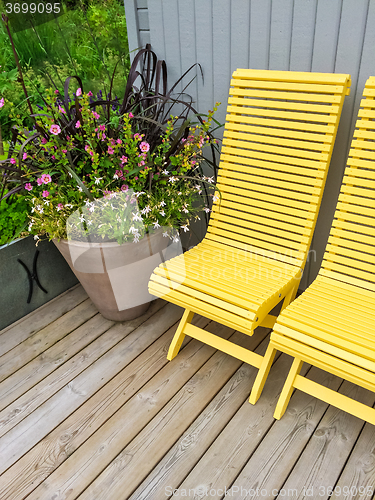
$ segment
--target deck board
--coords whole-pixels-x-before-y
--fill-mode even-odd
[[[329,488],[375,488],[375,431],[373,426],[298,391],[293,395],[286,414],[280,421],[273,420],[273,412],[292,359],[283,353],[275,362],[261,398],[254,407],[247,401],[256,372],[254,368],[195,340],[185,338],[182,350],[172,362],[167,362],[166,353],[182,313],[179,307],[157,300],[143,317],[128,322],[115,323],[105,319],[98,313],[81,287],[77,286],[53,300],[48,308],[44,306],[0,332],[0,485],[0,500],[89,500],[160,499],[168,497],[175,488],[187,498],[224,498],[224,488],[232,489],[232,498],[258,498],[250,493],[251,489],[267,491],[267,498],[286,498],[280,489],[295,490],[287,498],[329,498]],[[263,354],[268,342],[268,330],[262,329],[251,338],[196,315],[194,323],[225,338],[231,337],[240,345]],[[371,405],[375,403],[375,395],[315,368],[302,367],[307,376],[332,388],[351,393],[356,399]],[[371,498],[367,493],[363,495],[342,496],[333,494],[332,498]],[[308,487],[315,495],[303,496]]]

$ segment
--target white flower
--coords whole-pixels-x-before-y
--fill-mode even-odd
[[[114,174],[113,179],[117,180],[119,178],[117,174]]]
[[[69,171],[68,173],[71,178],[73,177],[73,176]]]
[[[165,216],[165,211],[163,210],[162,209],[159,213],[163,216]]]
[[[139,241],[140,236],[139,234],[135,234],[134,237],[133,241],[134,243],[138,243]]]
[[[207,177],[207,182],[209,183],[213,183],[214,182],[214,178],[213,177],[209,177],[208,179]]]
[[[32,214],[35,210],[35,207],[32,207],[31,212]]]
[[[94,212],[95,208],[94,202],[89,208],[89,210],[92,214]]]
[[[129,233],[136,234],[138,233],[138,229],[137,229],[133,226],[132,225],[129,229]]]
[[[154,229],[160,228],[161,227],[159,223],[158,224],[158,219],[154,224]]]
[[[73,205],[69,203],[64,206],[68,208],[73,208]]]
[[[84,191],[83,190],[79,185],[78,190],[80,192]]]
[[[85,222],[85,218],[82,214],[79,219],[81,223],[82,222]]]
[[[135,221],[142,221],[142,218],[139,212],[135,214],[133,214],[133,216],[132,220]]]
[[[174,237],[173,235],[173,242],[175,243],[179,243],[179,238],[176,234]]]
[[[160,201],[160,206],[162,207],[166,206],[166,202],[165,204],[164,199],[161,203]]]
[[[44,204],[48,206],[49,206],[50,202],[48,200],[44,200]]]
[[[43,207],[39,206],[39,212],[42,214],[44,211]]]
[[[97,184],[98,185],[102,179],[103,178],[95,178],[95,184]]]
[[[92,220],[88,220],[87,223],[87,225],[92,225]]]
[[[137,198],[143,194],[146,194],[142,191],[140,192],[135,193],[135,195]]]
[[[167,231],[165,232],[163,232],[162,235],[164,237],[169,237],[169,235]]]
[[[182,192],[178,192],[178,195],[182,195]]]
[[[177,179],[174,177],[172,176],[169,178],[169,182],[174,183]]]
[[[213,198],[213,202],[217,202],[219,199],[220,198],[216,195],[214,195]]]
[[[36,235],[34,235],[34,240],[39,240],[39,237]]]
[[[28,227],[28,231],[30,231],[33,225],[31,222]]]
[[[211,211],[210,208],[206,207],[205,206],[204,210],[207,214],[208,213]]]
[[[89,200],[85,200],[85,205],[87,206],[91,205],[91,202]]]
[[[189,213],[189,211],[186,207],[186,205],[184,205],[182,209],[183,212],[185,213]]]
[[[182,229],[184,229],[184,233],[185,232],[189,231],[189,229],[187,225],[186,223],[186,225],[182,225],[181,228]]]
[[[140,212],[144,215],[149,214],[147,213],[151,212],[151,207],[150,209],[149,205],[148,205]]]
[[[169,171],[165,169],[163,170],[163,174],[168,175],[169,175]]]

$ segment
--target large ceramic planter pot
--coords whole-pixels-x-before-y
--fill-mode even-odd
[[[148,291],[148,282],[152,272],[164,259],[162,254],[167,248],[170,240],[162,235],[160,230],[151,235],[147,235],[137,243],[129,242],[121,245],[115,242],[93,243],[63,240],[53,240],[59,250],[99,311],[105,318],[116,321],[123,321],[133,319],[143,314],[155,298]]]

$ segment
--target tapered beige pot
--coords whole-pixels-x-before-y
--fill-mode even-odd
[[[112,242],[104,243],[91,243],[65,240],[53,241],[86,291],[92,301],[105,318],[116,321],[123,321],[133,319],[145,313],[154,297],[148,291],[148,282],[152,272],[164,259],[164,255],[170,240],[162,235],[162,231],[160,230],[151,235],[147,235],[137,243],[132,242],[120,244]]]

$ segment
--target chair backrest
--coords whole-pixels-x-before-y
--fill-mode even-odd
[[[319,274],[330,277],[365,288],[369,290],[375,291],[375,77],[370,77],[366,83],[357,122],[336,210],[328,242]]]
[[[344,99],[349,92],[350,75],[338,74],[238,69],[232,76],[217,186],[221,195],[214,205],[206,238],[238,248],[249,250],[278,260],[304,266],[317,217]]]

